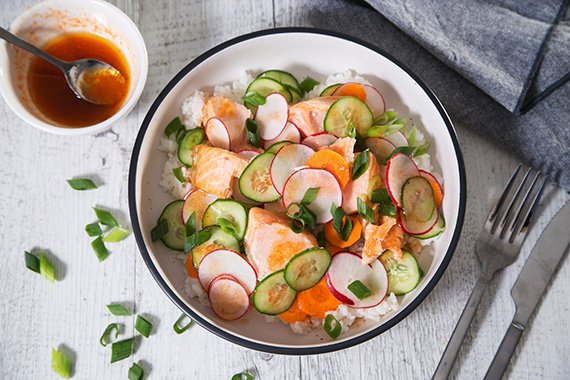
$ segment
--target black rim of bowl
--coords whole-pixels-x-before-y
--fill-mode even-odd
[[[456,134],[451,121],[439,100],[427,85],[402,63],[381,49],[362,40],[340,33],[316,28],[294,27],[285,27],[258,31],[233,38],[207,51],[185,66],[165,87],[158,96],[148,111],[137,136],[134,146],[130,164],[128,190],[130,216],[133,230],[140,252],[147,266],[155,280],[171,300],[186,314],[194,321],[211,332],[229,341],[248,348],[269,353],[295,355],[317,354],[331,352],[348,348],[359,344],[375,337],[388,330],[408,316],[427,296],[437,284],[445,271],[454,253],[461,233],[465,211],[466,201],[466,183],[464,163]],[[350,41],[369,49],[390,60],[402,69],[416,81],[429,97],[439,112],[447,127],[453,142],[459,170],[460,180],[460,201],[457,221],[452,239],[443,261],[430,281],[415,299],[397,315],[389,321],[370,331],[342,342],[312,347],[289,347],[259,343],[242,338],[226,331],[207,321],[187,306],[170,288],[160,274],[153,262],[144,242],[138,218],[135,189],[138,159],[142,143],[150,122],[159,106],[175,85],[181,80],[195,67],[206,59],[227,48],[244,41],[267,35],[287,33],[306,33],[330,36]]]

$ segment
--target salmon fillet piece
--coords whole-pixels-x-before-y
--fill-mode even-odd
[[[347,214],[351,214],[357,211],[357,197],[364,195],[369,197],[375,189],[380,188],[382,182],[382,178],[380,175],[380,167],[375,157],[372,153],[369,153],[369,165],[367,170],[359,177],[355,180],[349,181],[343,191],[343,208]]]
[[[403,231],[397,223],[396,219],[392,217],[387,217],[381,225],[367,224],[364,230],[364,236],[365,242],[362,254],[362,262],[365,264],[369,264],[375,260],[386,250],[390,250],[395,253],[397,258],[402,258],[402,252],[401,248],[403,237]]]
[[[189,179],[192,185],[199,189],[222,198],[229,198],[233,195],[232,182],[234,177],[239,177],[248,164],[248,161],[234,153],[220,148],[211,147],[201,144],[196,146],[192,150],[192,154],[193,164],[189,172]]]
[[[214,117],[220,119],[224,124],[228,130],[232,146],[232,150],[236,151],[246,144],[247,140],[245,125],[246,119],[251,117],[251,112],[244,105],[234,102],[226,97],[224,96],[213,96],[206,100],[202,110],[204,125],[205,127],[208,120]]]
[[[255,207],[249,210],[248,223],[244,240],[244,245],[247,257],[256,270],[260,280],[272,273],[278,270],[283,269],[289,260],[298,253],[308,248],[315,247],[318,245],[316,239],[310,232],[304,231],[299,234],[292,231],[288,220],[280,217],[267,210]]]
[[[329,108],[338,97],[331,96],[327,97],[319,97],[297,103],[291,106],[289,110],[289,121],[296,125],[297,127],[304,136],[310,136],[324,131],[324,118]]]
[[[335,142],[326,148],[334,151],[344,157],[349,163],[353,162],[355,157],[354,152],[354,147],[356,142],[355,138],[348,137],[344,137],[339,139]]]

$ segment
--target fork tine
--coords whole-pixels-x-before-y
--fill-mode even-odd
[[[511,176],[509,180],[505,186],[499,198],[492,208],[487,219],[486,223],[494,223],[496,221],[496,217],[506,198],[522,166],[523,165],[519,164]]]
[[[548,178],[544,177],[530,204],[526,209],[525,214],[522,213],[523,209],[522,206],[516,218],[515,222],[512,227],[512,232],[508,242],[512,243],[518,238],[523,240],[526,235],[528,231],[529,226],[532,221],[535,211],[538,205],[541,198]],[[540,174],[540,171],[535,178],[533,185],[533,187]],[[527,197],[529,196],[532,188],[527,192]],[[526,204],[526,196],[524,202]]]
[[[526,182],[527,176],[531,174],[531,169],[529,168],[527,175],[519,187],[519,191],[516,196],[511,205],[512,206],[508,211],[501,226],[500,237],[501,239],[504,238],[507,232],[511,232],[516,225],[518,216],[525,207],[525,205],[529,198],[538,179],[540,172],[535,173],[535,174],[527,187]],[[526,186],[526,190],[523,195],[521,192],[525,186]]]
[[[506,207],[502,207],[499,212],[495,221],[492,228],[491,233],[494,234],[499,226],[504,232],[504,228],[511,215],[511,211],[516,202],[520,199],[519,196],[521,192],[524,187],[531,170],[529,167],[524,174],[523,177]]]

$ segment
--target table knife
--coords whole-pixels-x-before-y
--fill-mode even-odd
[[[534,311],[552,276],[565,254],[570,248],[570,203],[568,201],[549,223],[539,239],[525,263],[511,291],[511,295],[515,303],[516,309],[515,315],[485,376],[485,380],[501,379],[507,367],[519,340],[531,316]]]

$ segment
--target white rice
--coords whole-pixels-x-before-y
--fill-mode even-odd
[[[343,333],[347,332],[352,324],[358,320],[379,321],[384,316],[399,309],[399,302],[395,294],[391,293],[382,303],[375,307],[364,309],[356,309],[341,304],[336,310],[326,313],[333,315],[341,324]],[[192,188],[189,183],[181,184],[172,173],[172,169],[182,166],[177,157],[177,146],[174,140],[161,137],[159,149],[167,154],[168,158],[164,166],[160,184],[164,190],[172,194],[175,198],[180,199]],[[202,124],[202,110],[206,97],[205,92],[198,91],[184,100],[181,107],[182,119],[187,129],[195,128]],[[248,85],[255,77],[250,73],[244,72],[239,79],[229,84],[216,85],[213,90],[213,95],[223,95],[235,101],[240,101]],[[317,97],[324,88],[336,83],[350,82],[371,83],[353,70],[347,70],[329,76],[320,84],[307,94],[307,98]],[[207,295],[197,278],[186,277],[185,291],[191,298],[197,298],[202,305],[210,307]],[[309,316],[306,320],[289,324],[292,331],[298,334],[305,335],[314,329],[322,326],[323,320]],[[414,158],[418,167],[433,173],[430,154],[426,154]],[[419,244],[424,250],[434,252],[424,247],[431,244],[431,240],[420,240],[411,238],[415,244]],[[425,135],[420,131],[416,129],[416,142],[418,146],[425,143]],[[349,248],[352,252],[361,252],[363,245],[362,239]],[[267,323],[281,323],[280,318],[273,316],[264,316]],[[434,173],[437,179],[442,177],[438,174]]]

